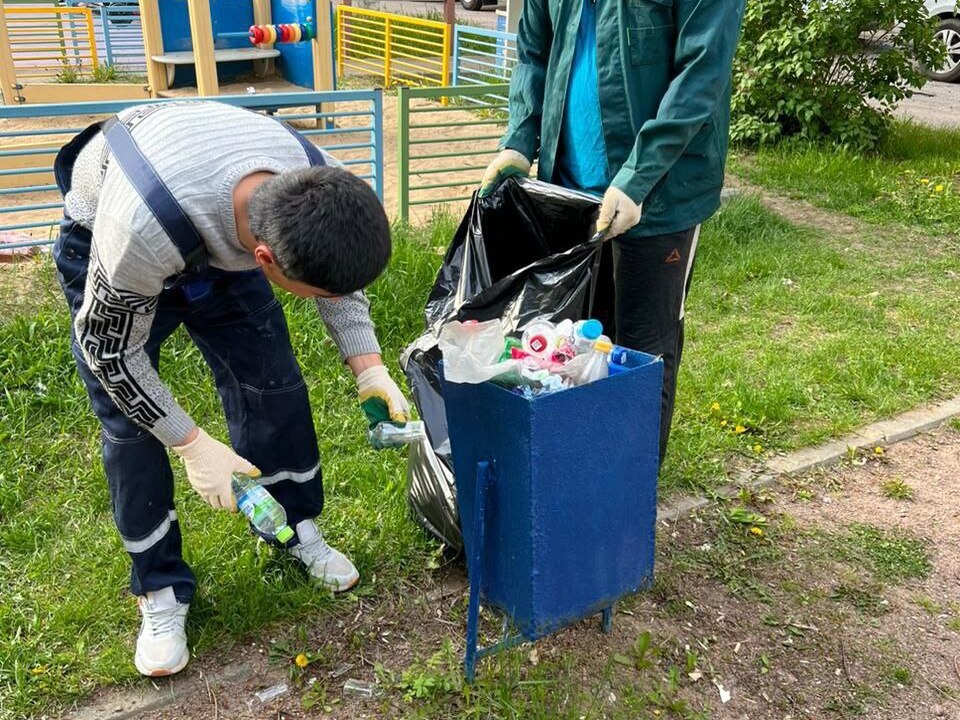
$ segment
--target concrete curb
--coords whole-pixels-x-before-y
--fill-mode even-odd
[[[802,474],[818,468],[836,464],[851,451],[893,444],[941,426],[952,418],[960,416],[960,394],[940,404],[907,412],[895,418],[875,423],[842,438],[817,447],[805,448],[771,460],[766,463],[764,471],[758,474],[746,472],[732,484],[723,486],[710,496],[685,496],[671,502],[658,505],[658,520],[675,521],[709,505],[719,499],[728,499],[737,495],[741,489],[760,489],[774,484],[779,477]]]
[[[186,698],[201,694],[206,696],[209,686],[222,686],[242,682],[254,673],[253,665],[246,662],[224,665],[215,673],[206,673],[200,668],[181,676],[145,682],[135,688],[108,692],[93,703],[71,710],[62,715],[62,720],[139,720],[145,713],[161,709]]]

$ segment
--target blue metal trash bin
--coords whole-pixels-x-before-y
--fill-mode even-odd
[[[601,611],[607,628],[614,601],[651,584],[653,576],[662,359],[631,351],[627,371],[581,387],[530,399],[491,383],[461,385],[444,380],[444,394],[470,585],[465,672],[472,681],[477,659],[524,640],[531,641]],[[477,621],[481,595],[485,603],[501,610],[513,624],[516,634],[489,648],[477,649]]]

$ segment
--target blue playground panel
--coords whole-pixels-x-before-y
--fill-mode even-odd
[[[210,3],[215,48],[241,48],[250,47],[250,42],[244,37],[222,37],[222,33],[246,32],[254,23],[253,4],[251,0],[219,0]],[[164,50],[168,52],[192,50],[192,43],[187,0],[164,0],[160,4],[160,10]],[[275,48],[281,53],[276,63],[279,74],[289,82],[307,88],[313,88],[313,71],[311,42],[296,43],[276,43]],[[306,23],[308,18],[313,18],[315,3],[311,0],[271,0],[271,20],[272,24],[295,23]],[[248,61],[218,63],[217,69],[220,82],[226,82],[253,71],[252,63]],[[176,86],[196,85],[194,66],[181,66],[176,71]]]
[[[279,43],[274,46],[281,53],[277,61],[277,70],[288,82],[308,88],[314,87],[311,42],[300,43]],[[306,23],[308,18],[315,20],[313,16],[315,4],[312,0],[273,0],[271,6],[272,22],[276,24],[297,23]]]
[[[596,613],[604,613],[604,626],[608,629],[613,605],[621,597],[649,586],[653,580],[662,359],[631,351],[627,371],[597,382],[531,400],[491,383],[475,385],[444,382],[444,394],[470,584],[465,672],[472,681],[477,659],[519,642],[535,640]],[[512,623],[516,633],[490,648],[477,649],[479,598],[502,611]]]

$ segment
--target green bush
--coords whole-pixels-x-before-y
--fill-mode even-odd
[[[732,133],[733,140],[754,145],[792,136],[815,140],[828,137],[852,148],[863,149],[874,146],[885,130],[892,108],[926,82],[922,66],[935,67],[942,61],[943,47],[934,40],[934,23],[918,0],[748,0],[742,36],[735,64]]]

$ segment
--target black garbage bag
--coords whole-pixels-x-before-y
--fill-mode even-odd
[[[426,332],[404,352],[401,361],[414,401],[427,429],[427,441],[410,446],[408,469],[408,503],[421,525],[452,549],[460,550],[462,546],[449,437],[440,380],[438,338],[442,326],[451,321],[501,319],[507,333],[523,326],[535,317],[546,316],[555,321],[596,317],[612,328],[612,265],[606,248],[592,241],[599,201],[592,196],[533,180],[508,179],[487,199],[475,194],[449,248],[425,308]]]

